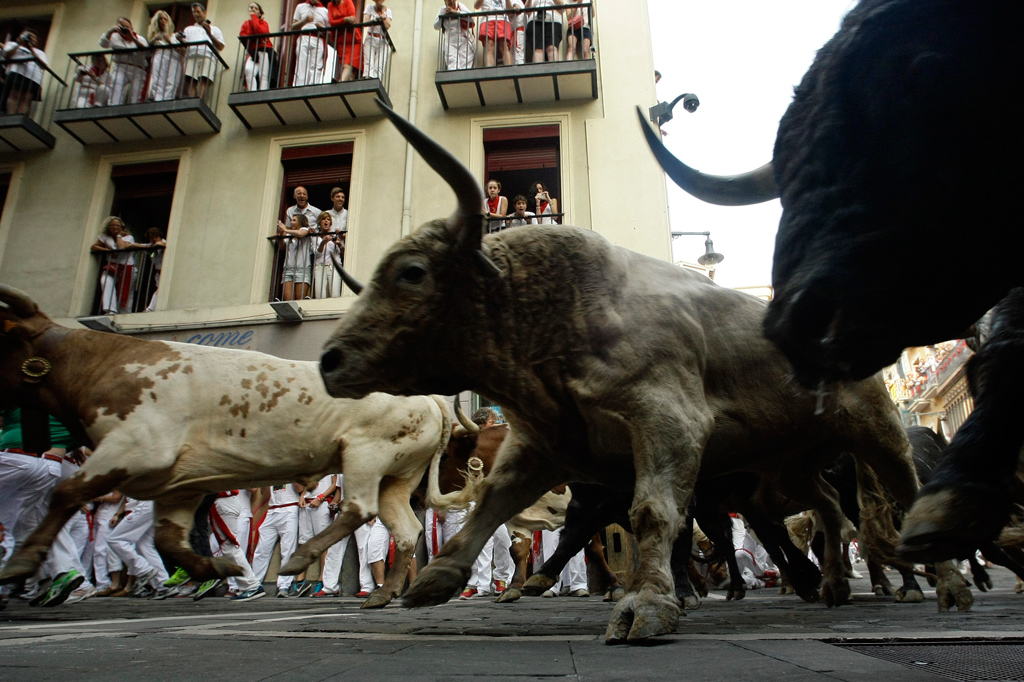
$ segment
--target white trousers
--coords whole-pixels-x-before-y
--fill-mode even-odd
[[[551,590],[558,594],[566,583],[570,592],[579,589],[588,589],[587,572],[584,553],[582,549],[578,554],[571,558],[563,569],[558,581],[552,586]],[[560,536],[560,529],[554,531],[542,530],[542,545],[543,551],[542,562],[547,560],[556,550]]]
[[[237,496],[228,498],[218,498],[215,502],[216,514],[221,518],[211,518],[213,531],[219,543],[221,554],[244,570],[241,576],[233,576],[228,578],[228,584],[238,592],[245,592],[256,588],[259,584],[252,568],[246,559],[245,553],[238,540],[240,507]]]
[[[142,92],[147,73],[145,69],[131,64],[114,62],[112,68],[109,105],[113,106],[127,104],[142,102]]]
[[[359,577],[360,591],[367,592],[372,592],[375,588],[375,582],[369,567],[368,554],[368,547],[372,526],[365,524],[355,530],[353,534],[355,537],[357,549],[359,556]]]
[[[509,581],[514,573],[515,567],[510,554],[511,538],[505,525],[501,524],[484,546],[474,563],[468,586],[476,588],[479,594],[487,594],[493,590],[493,580]]]
[[[250,92],[260,90],[268,90],[270,87],[270,79],[272,60],[271,54],[263,51],[257,51],[255,59],[250,56],[246,56],[244,67],[244,74],[246,85],[246,90]]]
[[[154,542],[154,503],[150,501],[141,501],[136,508],[127,514],[113,530],[108,540],[108,545],[124,563],[129,574],[138,577],[146,574],[156,568],[157,574],[150,584],[154,587],[160,587],[169,577],[162,560],[156,550]]]
[[[476,38],[471,31],[455,30],[445,30],[445,52],[446,70],[453,70],[473,68],[476,54]]]
[[[88,518],[80,509],[65,525],[78,551],[80,563],[85,569],[84,575],[88,580],[92,578],[92,570],[93,542],[90,538],[90,530]]]
[[[182,56],[175,50],[161,49],[154,52],[150,69],[150,79],[148,99],[152,101],[166,101],[178,98],[182,79]]]
[[[282,566],[290,559],[297,546],[298,522],[298,506],[269,509],[259,529],[258,538],[253,560],[252,568],[259,583],[263,582],[268,570],[274,547],[280,539]],[[278,591],[287,590],[293,582],[293,576],[279,575],[277,579]]]
[[[383,37],[366,35],[362,44],[363,66],[361,74],[363,78],[383,78],[387,61],[389,54],[389,49],[388,44]]]
[[[341,297],[342,280],[340,276],[335,270],[332,262],[320,264],[313,263],[313,297],[317,299]]]
[[[437,512],[432,508],[427,508],[425,514],[425,542],[427,549],[427,557],[428,563],[434,559],[435,553],[435,542],[438,552],[442,547],[461,527],[461,522],[454,522],[449,526],[447,518],[443,521],[437,519]],[[462,513],[461,519],[465,518],[465,512],[454,512],[457,514]]]
[[[109,538],[112,530],[109,523],[120,504],[107,502],[98,505],[94,515],[94,532],[93,567],[96,589],[103,590],[110,586],[112,582],[109,573],[123,569],[123,563],[120,559],[109,547]]]
[[[303,35],[296,38],[296,64],[293,82],[294,86],[314,85],[322,82],[326,56],[325,45],[321,39],[315,36],[308,36]]]

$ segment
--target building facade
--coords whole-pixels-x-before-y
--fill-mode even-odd
[[[424,222],[451,214],[456,201],[446,183],[425,165],[375,107],[374,97],[385,101],[456,155],[482,182],[499,179],[511,213],[514,195],[530,195],[539,180],[557,201],[554,221],[595,230],[616,244],[665,260],[671,259],[665,179],[643,141],[634,112],[656,104],[647,5],[639,0],[599,0],[548,12],[459,14],[435,29],[443,0],[392,0],[390,25],[365,20],[376,3],[357,1],[355,28],[303,26],[297,0],[265,0],[262,7],[270,37],[238,39],[250,15],[245,0],[208,0],[206,19],[223,34],[223,51],[208,46],[189,4],[151,0],[82,0],[63,2],[15,0],[0,7],[0,33],[35,27],[49,67],[32,111],[0,113],[0,281],[24,290],[53,318],[72,327],[82,323],[144,337],[258,350],[289,358],[313,360],[354,297],[346,287],[299,297],[297,321],[269,305],[283,295],[289,240],[275,235],[298,185],[308,186],[309,204],[328,210],[331,188],[343,188],[348,215],[342,258],[348,270],[365,282],[389,246]],[[135,250],[121,259],[91,250],[110,215],[119,216],[137,244],[148,244],[147,229],[156,228],[166,236],[166,246]],[[493,67],[481,36],[489,22],[528,36],[525,60],[497,49]],[[181,32],[175,40],[117,49],[120,16],[144,39],[158,11],[168,12],[163,35]],[[563,38],[557,50],[537,49],[556,24]],[[478,54],[467,57],[465,39]]]

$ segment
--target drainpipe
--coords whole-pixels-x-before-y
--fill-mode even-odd
[[[412,50],[411,79],[410,86],[408,120],[415,125],[417,121],[418,89],[421,55],[423,0],[415,0],[414,15],[414,28]],[[403,237],[411,233],[412,229],[411,216],[413,163],[415,156],[415,152],[411,144],[407,143],[403,198],[403,207],[401,233]]]

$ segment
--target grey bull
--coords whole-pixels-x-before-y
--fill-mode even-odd
[[[641,640],[674,631],[680,614],[670,567],[672,544],[682,524],[697,478],[750,470],[773,480],[786,495],[828,512],[838,547],[840,518],[834,489],[819,480],[824,461],[845,448],[871,467],[901,503],[909,504],[917,490],[907,440],[895,408],[878,377],[852,384],[824,397],[821,414],[816,416],[816,397],[790,380],[791,365],[760,332],[766,306],[754,297],[718,287],[707,278],[611,244],[591,230],[561,226],[515,228],[483,238],[483,193],[478,182],[458,160],[390,109],[384,109],[392,122],[456,193],[459,209],[447,220],[431,221],[393,246],[384,256],[371,280],[327,344],[321,360],[321,373],[332,396],[357,397],[375,391],[403,394],[473,390],[502,405],[511,427],[464,529],[443,548],[406,595],[405,604],[417,606],[445,603],[467,582],[474,559],[496,527],[562,481],[595,482],[632,495],[630,517],[639,542],[640,566],[626,596],[616,604],[605,636],[608,642]],[[840,575],[822,588],[826,603],[842,604],[850,588]],[[836,555],[825,559],[826,573],[841,571]]]

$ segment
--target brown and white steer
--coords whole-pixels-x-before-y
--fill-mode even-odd
[[[58,530],[83,503],[116,489],[131,497],[156,501],[156,543],[159,549],[199,580],[240,574],[240,569],[224,558],[204,558],[193,553],[187,541],[194,511],[204,495],[228,489],[258,487],[291,480],[312,487],[324,474],[344,472],[345,496],[340,513],[326,530],[298,549],[284,572],[300,572],[325,549],[377,514],[394,535],[397,549],[395,565],[383,587],[375,591],[363,606],[383,606],[400,592],[421,528],[408,502],[434,455],[440,458],[452,430],[449,406],[437,396],[399,397],[376,393],[359,400],[331,398],[325,391],[317,363],[284,360],[264,354],[139,339],[84,330],[71,330],[54,323],[22,292],[0,286],[0,387],[0,409],[16,406],[41,409],[55,416],[95,451],[78,473],[56,486],[48,515],[4,568],[0,582],[31,576],[45,557]]]

